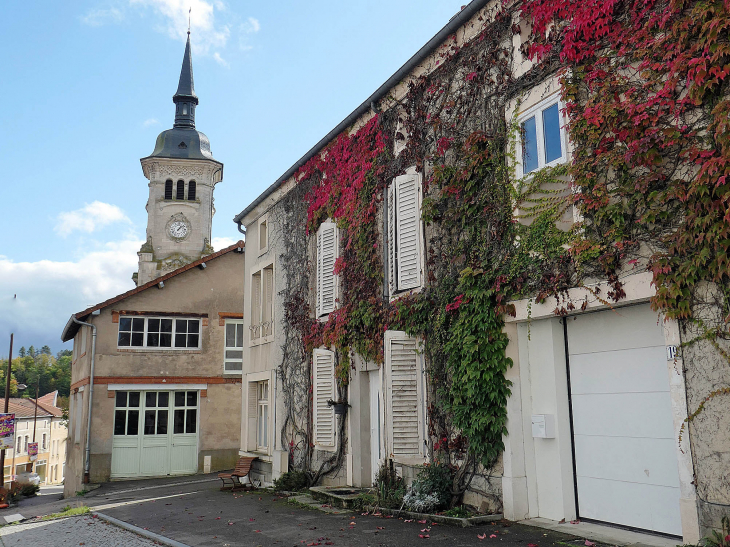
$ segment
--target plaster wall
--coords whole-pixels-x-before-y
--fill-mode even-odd
[[[240,430],[241,374],[226,374],[223,367],[225,331],[218,313],[241,314],[243,305],[243,253],[229,252],[208,262],[205,269],[194,268],[167,280],[163,288],[152,287],[102,309],[100,314],[86,319],[97,327],[94,398],[92,413],[91,460],[90,481],[107,481],[110,475],[115,394],[107,386],[127,383],[151,385],[163,391],[166,384],[186,384],[207,385],[206,393],[200,396],[199,473],[203,468],[203,455],[212,455],[212,470],[233,468],[240,441],[237,434]],[[117,348],[118,312],[133,312],[158,312],[188,314],[201,316],[201,335],[200,350],[165,350]],[[83,488],[83,447],[85,442],[88,402],[91,334],[86,337],[89,347],[72,365],[72,386],[65,495],[72,495]],[[79,403],[83,405],[80,423],[75,407]],[[80,332],[74,339],[75,344],[81,341]],[[76,427],[80,428],[79,443],[76,434]]]

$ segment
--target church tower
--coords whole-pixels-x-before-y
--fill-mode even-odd
[[[199,102],[194,89],[189,31],[177,91],[173,97],[175,112],[173,128],[162,132],[157,138],[154,150],[151,155],[140,160],[145,177],[149,180],[149,197],[146,207],[148,218],[145,242],[139,252],[139,271],[132,277],[139,286],[213,252],[211,242],[212,217],[215,211],[213,205],[213,193],[215,185],[222,180],[223,164],[213,158],[207,136],[195,129],[195,109]]]

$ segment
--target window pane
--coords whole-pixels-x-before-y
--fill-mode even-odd
[[[225,370],[229,372],[238,372],[242,371],[242,363],[240,362],[226,362],[225,365]]]
[[[555,104],[543,111],[543,126],[546,162],[549,163],[562,157],[562,149],[560,135],[560,120],[558,104]]]
[[[167,434],[168,410],[159,410],[157,414],[157,434],[160,435]]]
[[[196,423],[197,409],[188,409],[186,413],[186,426],[185,433],[196,433]]]
[[[134,318],[132,321],[132,330],[136,332],[143,332],[144,330],[144,319],[142,318]]]
[[[160,330],[161,332],[170,333],[172,332],[172,320],[170,319],[164,319],[160,320]]]
[[[187,338],[187,347],[192,348],[196,348],[198,347],[199,335],[195,334],[188,334]]]
[[[236,339],[236,329],[237,325],[228,323],[226,325],[226,332],[225,347],[235,347]]]
[[[152,347],[159,347],[160,335],[156,333],[148,333],[147,340],[147,346]]]
[[[189,320],[187,329],[188,328],[187,332],[190,333],[198,333],[199,331],[199,320]]]
[[[185,392],[175,392],[175,406],[178,407],[185,406]]]
[[[149,319],[148,322],[148,332],[159,332],[160,320],[158,319]]]
[[[121,331],[131,331],[131,326],[132,322],[131,318],[122,317],[124,318],[120,318],[119,329]]]
[[[172,334],[168,333],[164,333],[160,335],[160,341],[159,346],[162,347],[171,347],[172,345]]]
[[[154,410],[148,410],[145,412],[144,429],[144,435],[155,435],[156,414]]]
[[[126,410],[116,410],[115,414],[114,435],[125,435],[126,417]]]
[[[175,347],[186,347],[186,334],[179,334],[179,333],[175,335]]]
[[[140,332],[141,333],[137,333],[135,332],[133,333],[132,334],[131,345],[136,347],[140,347],[143,346],[143,338],[144,334]]]
[[[131,337],[130,333],[126,332],[120,332],[119,335],[118,346],[122,347],[126,346],[130,346],[131,338]]]
[[[534,116],[521,124],[523,144],[523,173],[528,173],[538,168],[537,138],[536,133],[536,122]]]
[[[188,391],[187,394],[187,403],[186,401],[187,406],[197,406],[197,392],[195,391]]]
[[[139,407],[140,397],[140,392],[129,392],[129,407]]]
[[[129,410],[127,418],[127,435],[138,435],[139,415],[139,411],[135,410]]]
[[[127,405],[127,392],[125,391],[117,391],[116,394],[116,399],[115,406],[118,407],[126,407]]]
[[[145,405],[148,407],[155,407],[156,405],[157,393],[155,392],[149,392],[147,393],[146,394],[146,398]]]
[[[158,407],[168,407],[169,405],[169,392],[159,392],[158,395]]]
[[[187,331],[187,321],[185,320],[176,320],[176,325],[175,327],[176,333],[186,333]]]
[[[184,433],[184,426],[185,410],[174,410],[174,434],[180,434]]]
[[[243,324],[237,324],[236,326],[237,330],[236,335],[236,347],[242,347],[243,337]]]
[[[242,351],[240,350],[226,350],[225,354],[226,358],[226,359],[235,360],[241,360],[242,358]]]

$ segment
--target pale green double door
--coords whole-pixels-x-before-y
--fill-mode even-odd
[[[197,390],[180,391],[116,391],[115,404],[111,478],[149,477],[197,473],[198,468],[199,394]]]

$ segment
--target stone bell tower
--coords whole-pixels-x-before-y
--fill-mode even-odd
[[[195,129],[195,109],[199,102],[194,89],[189,31],[177,91],[173,97],[175,115],[173,128],[162,132],[157,138],[155,148],[151,155],[140,160],[145,177],[149,180],[149,197],[146,207],[148,218],[145,242],[138,253],[139,259],[139,271],[132,277],[139,286],[213,252],[211,242],[212,217],[215,211],[213,205],[213,193],[215,185],[222,180],[223,164],[213,158],[207,136]]]

